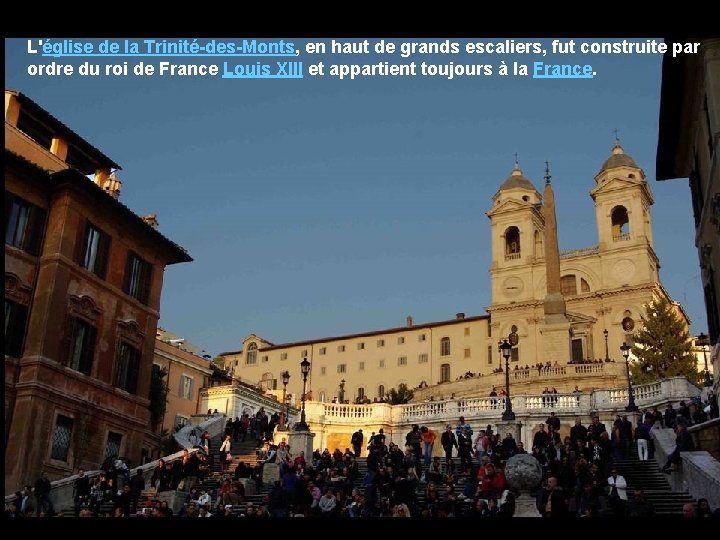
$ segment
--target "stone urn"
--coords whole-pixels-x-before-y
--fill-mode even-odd
[[[542,478],[542,469],[540,464],[531,454],[517,454],[509,459],[506,464],[505,473],[508,486],[518,491],[519,495],[516,499],[516,506],[514,517],[540,517],[534,498],[530,496],[529,492],[540,485]]]

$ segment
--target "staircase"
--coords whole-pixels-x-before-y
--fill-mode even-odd
[[[637,447],[634,443],[631,448],[629,459],[614,461],[619,475],[625,476],[628,486],[627,492],[629,501],[633,499],[633,490],[639,488],[644,490],[645,498],[652,503],[656,516],[681,516],[683,504],[696,501],[685,491],[681,492],[672,491],[665,473],[660,471],[660,467],[655,459],[644,461],[638,460]]]

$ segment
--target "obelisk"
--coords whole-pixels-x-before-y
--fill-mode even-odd
[[[545,248],[546,282],[547,292],[544,301],[544,322],[541,327],[544,357],[540,361],[553,363],[556,361],[563,365],[570,360],[570,323],[566,313],[565,301],[561,291],[560,257],[558,242],[554,194],[550,180],[549,162],[546,161],[545,185],[543,199],[543,213],[545,224]]]

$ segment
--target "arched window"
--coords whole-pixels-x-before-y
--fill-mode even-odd
[[[277,380],[273,378],[273,374],[269,372],[265,372],[267,373],[263,373],[260,383],[260,387],[266,389],[273,389],[273,390],[277,389]]]
[[[611,214],[612,232],[613,240],[618,241],[629,240],[630,236],[628,211],[624,206],[617,206],[612,210]]]
[[[441,364],[441,373],[440,382],[442,383],[451,381],[450,380],[450,364]]]
[[[506,260],[511,259],[516,259],[520,258],[520,246],[519,229],[515,226],[510,226],[505,232],[505,256]]]
[[[441,356],[445,356],[450,355],[450,338],[448,337],[443,337],[440,342],[441,346]]]
[[[364,401],[365,397],[365,391],[363,387],[359,387],[357,391],[357,398],[358,402]]]
[[[247,350],[246,360],[246,364],[250,365],[251,364],[256,364],[257,360],[257,343],[250,343]]]
[[[379,399],[383,399],[385,396],[385,389],[384,385],[379,385],[378,387],[377,396]]]
[[[570,296],[577,295],[577,285],[576,276],[573,274],[571,275],[562,276],[561,281],[561,293],[565,296]]]

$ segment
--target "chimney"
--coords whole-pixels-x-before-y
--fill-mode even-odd
[[[109,169],[98,169],[95,174],[94,182],[108,194],[115,199],[119,199],[122,182],[117,177],[115,173],[110,173]]]
[[[456,319],[459,320],[464,320],[465,318],[465,313],[461,312],[457,313],[456,314]]]
[[[155,229],[159,228],[159,222],[158,222],[156,214],[148,214],[150,215],[143,216],[142,219],[148,224]]]
[[[406,318],[406,326],[408,327],[412,327],[413,325],[413,320],[412,316],[408,315]]]

